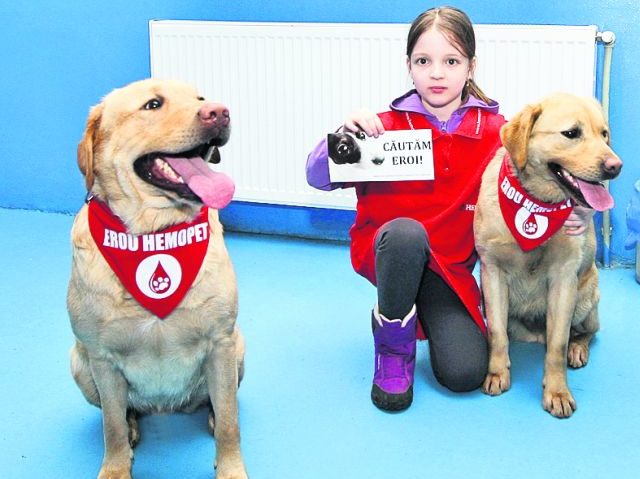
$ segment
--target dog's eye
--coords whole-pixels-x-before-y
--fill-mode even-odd
[[[580,129],[578,128],[573,128],[573,129],[562,131],[561,134],[567,138],[571,139],[575,139],[580,138],[582,133]]]
[[[143,109],[148,110],[154,110],[162,107],[163,103],[162,99],[156,98],[149,100],[143,107]]]
[[[603,130],[602,133],[602,137],[606,140],[610,139],[609,138],[609,132],[607,130]]]
[[[361,140],[365,140],[366,136],[364,132],[363,131],[359,131],[355,133],[355,135],[356,137]]]
[[[345,155],[349,153],[349,150],[348,146],[344,144],[340,144],[337,148],[337,152],[342,155]]]
[[[205,101],[205,98],[201,96],[197,98],[199,101]]]

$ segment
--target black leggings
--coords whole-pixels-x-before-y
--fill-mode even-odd
[[[488,349],[487,340],[459,298],[441,277],[426,267],[430,253],[428,236],[423,226],[417,221],[407,218],[398,218],[383,225],[378,232],[375,241],[375,254],[379,312],[389,319],[404,318],[415,303],[419,320],[429,340],[431,365],[435,376],[442,385],[455,392],[469,391],[478,388],[484,380],[488,366]]]

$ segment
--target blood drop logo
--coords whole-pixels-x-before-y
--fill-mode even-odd
[[[536,239],[542,237],[548,229],[549,222],[547,217],[533,213],[523,207],[517,211],[514,221],[516,228],[522,236],[528,239]]]
[[[167,297],[174,293],[179,287],[182,277],[182,270],[178,261],[172,256],[165,254],[157,254],[148,257],[141,261],[136,271],[136,283],[141,292],[148,297],[155,299],[162,299]]]

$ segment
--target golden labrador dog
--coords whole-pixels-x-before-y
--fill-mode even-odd
[[[609,146],[609,129],[597,100],[559,93],[528,106],[503,127],[501,134],[503,145],[484,173],[474,220],[475,239],[481,262],[481,282],[488,325],[490,354],[488,374],[482,389],[490,395],[498,395],[510,388],[509,339],[546,343],[542,402],[544,409],[557,417],[570,417],[576,408],[576,403],[567,385],[567,360],[571,367],[578,368],[587,364],[590,342],[599,327],[597,306],[599,301],[598,274],[595,264],[596,239],[592,220],[584,235],[566,235],[561,226],[575,204],[601,211],[613,207],[613,200],[600,181],[616,178],[623,164]]]
[[[133,449],[139,437],[136,415],[155,412],[190,411],[204,405],[210,406],[209,426],[212,433],[215,421],[217,478],[247,478],[241,455],[236,392],[243,373],[244,342],[236,324],[237,296],[235,276],[224,242],[217,210],[227,205],[234,193],[231,179],[210,169],[204,159],[220,160],[216,148],[225,144],[230,136],[229,111],[222,105],[204,101],[194,88],[180,82],[145,80],[115,90],[91,109],[84,135],[78,146],[78,161],[89,191],[88,200],[76,216],[72,230],[72,268],[68,291],[67,305],[76,342],[70,351],[72,375],[88,401],[102,409],[105,451],[99,479],[130,479]]]

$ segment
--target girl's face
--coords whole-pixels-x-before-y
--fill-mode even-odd
[[[416,89],[419,94],[426,109],[435,115],[441,121],[446,121],[461,104],[461,95],[467,79],[471,78],[475,64],[475,59],[471,61],[466,57],[436,28],[431,28],[419,37],[409,59],[407,57],[407,65]]]

